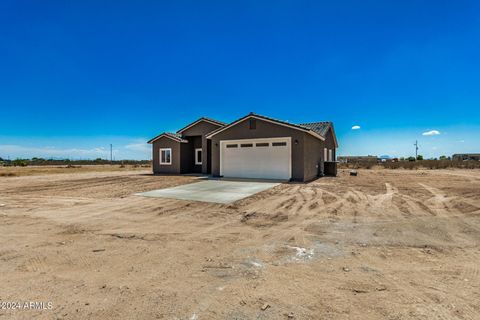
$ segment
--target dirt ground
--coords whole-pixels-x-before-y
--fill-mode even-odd
[[[56,166],[48,165],[44,165],[40,166],[30,166],[26,167],[14,166],[0,166],[0,177],[28,176],[37,175],[43,175],[67,173],[77,173],[98,172],[127,171],[144,171],[150,165],[60,165]]]
[[[361,170],[356,178],[342,170],[337,178],[323,178],[307,184],[285,184],[229,205],[140,197],[133,193],[193,182],[199,178],[182,176],[154,176],[138,171],[63,174],[0,178],[0,301],[21,301],[52,302],[52,308],[44,310],[0,310],[0,319],[480,319],[480,170]]]

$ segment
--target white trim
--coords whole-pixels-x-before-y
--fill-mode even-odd
[[[171,165],[172,163],[172,149],[170,148],[160,148],[159,151],[159,164],[162,165]],[[162,151],[169,151],[170,155],[170,161],[168,162],[162,162]]]
[[[216,122],[211,121],[203,118],[200,118],[186,127],[178,131],[177,132],[177,133],[181,133],[186,130],[190,128],[200,122],[204,121],[211,124],[215,125],[219,127],[222,127],[223,125]]]
[[[236,125],[241,122],[251,118],[254,118],[263,121],[268,122],[282,126],[308,133],[315,137],[319,138],[320,140],[325,141],[325,138],[321,136],[315,132],[311,130],[300,128],[296,126],[290,125],[280,122],[268,119],[253,115],[248,115],[250,116],[244,117],[228,125],[213,133],[206,136],[207,139],[210,139],[217,134],[223,131]]]
[[[255,143],[262,142],[269,142],[269,147],[274,148],[271,143],[276,142],[283,142],[287,141],[287,145],[289,153],[289,179],[293,178],[292,177],[292,148],[291,137],[282,137],[278,138],[265,138],[247,139],[225,140],[220,140],[220,176],[223,176],[223,155],[224,145],[229,144],[238,144],[238,148],[240,148],[240,144],[245,143],[252,143],[254,147],[248,148],[249,149],[257,148]],[[260,148],[265,148],[263,147],[257,147]]]
[[[202,157],[201,161],[198,161],[198,153],[199,151],[202,152],[202,148],[195,148],[195,165],[202,165],[203,156],[203,152],[201,156],[201,159]]]

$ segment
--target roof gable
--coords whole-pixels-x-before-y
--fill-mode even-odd
[[[336,147],[338,148],[338,145],[332,122],[328,122],[324,121],[322,122],[316,122],[300,124],[300,126],[307,128],[316,132],[320,135],[326,139],[329,131],[330,129],[332,132],[332,136]]]
[[[252,113],[251,113],[233,122],[228,125],[218,129],[210,133],[206,137],[209,139],[215,135],[242,122],[250,118],[254,118],[272,123],[283,126],[298,130],[304,132],[308,133],[321,140],[325,140],[325,137],[321,135],[315,131],[307,127],[300,125],[294,124],[287,122],[268,117]]]
[[[188,143],[188,140],[183,139],[182,136],[176,133],[173,133],[165,132],[153,138],[146,143],[148,143],[150,144],[164,137],[175,141],[181,143]]]
[[[215,125],[219,127],[223,127],[227,124],[213,119],[202,117],[197,120],[189,124],[181,129],[177,131],[177,134],[180,134],[190,128],[196,125],[201,122],[206,122]]]

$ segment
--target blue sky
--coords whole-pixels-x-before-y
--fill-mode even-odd
[[[34,156],[84,158],[108,157],[109,144],[113,142],[116,159],[150,159],[149,149],[145,141],[163,131],[173,131],[203,115],[229,122],[251,111],[296,123],[326,120],[334,121],[340,147],[338,154],[408,156],[414,152],[413,142],[419,140],[421,154],[430,157],[459,152],[480,152],[480,1],[213,1],[40,1],[2,0],[0,7],[0,157],[30,157]],[[433,130],[440,134],[421,135]]]

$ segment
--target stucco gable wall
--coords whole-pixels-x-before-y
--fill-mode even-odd
[[[203,121],[202,121],[182,132],[180,133],[184,136],[203,136],[221,127],[219,125],[215,125],[211,123]]]
[[[223,140],[249,139],[262,138],[285,137],[291,137],[292,145],[292,179],[302,181],[304,180],[304,132],[262,120],[256,118],[256,129],[249,129],[249,119],[245,119],[245,120],[219,133],[212,137],[212,174],[216,176],[220,175],[220,141]]]
[[[153,172],[156,173],[171,173],[177,174],[181,172],[181,157],[180,147],[181,143],[166,137],[163,137],[153,142],[152,152]],[[172,148],[172,165],[160,165],[160,148]]]
[[[210,123],[205,121],[202,121],[189,128],[181,133],[184,137],[195,136],[201,136],[202,155],[203,159],[201,167],[201,173],[208,173],[208,165],[211,160],[210,159],[211,155],[209,155],[209,151],[207,146],[207,142],[206,135],[211,132],[221,127],[221,126]],[[193,150],[191,155],[185,155],[193,159]]]

